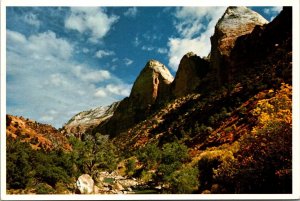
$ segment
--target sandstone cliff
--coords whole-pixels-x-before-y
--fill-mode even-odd
[[[180,97],[188,94],[196,90],[200,83],[201,83],[201,79],[206,75],[209,70],[209,62],[201,58],[194,53],[190,52],[183,56],[183,57],[180,62],[179,67],[177,72],[173,83],[172,84],[172,94],[176,97]]]
[[[211,64],[211,68],[215,71],[219,85],[224,82],[228,81],[228,70],[226,66],[229,61],[229,56],[237,38],[243,35],[251,33],[254,28],[258,25],[260,26],[268,23],[269,22],[257,13],[245,7],[228,7],[224,14],[219,20],[216,25],[214,34],[211,38],[211,53],[210,58]]]
[[[129,98],[134,101],[137,106],[138,104],[140,108],[144,108],[146,109],[150,107],[159,99],[161,99],[169,93],[170,84],[174,78],[166,67],[166,66],[155,60],[149,60],[143,69],[134,83],[131,93]]]
[[[169,97],[171,84],[174,78],[166,67],[166,66],[155,60],[149,60],[145,66],[134,83],[130,96],[126,98],[121,101],[119,106],[116,110],[113,116],[109,120],[104,122],[98,126],[93,130],[94,133],[99,132],[104,134],[108,134],[112,137],[124,131],[132,126],[137,123],[143,120],[153,112],[153,108],[160,104],[161,101],[163,101]]]

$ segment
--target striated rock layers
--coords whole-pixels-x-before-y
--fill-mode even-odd
[[[97,108],[86,111],[81,112],[72,117],[63,127],[61,132],[67,135],[73,135],[77,137],[79,137],[83,134],[90,131],[101,123],[107,120],[113,116],[114,112],[119,105],[120,102],[114,102],[114,103],[108,106],[102,107],[104,106],[97,107]]]
[[[216,25],[214,34],[211,38],[211,53],[210,57],[211,67],[215,72],[217,76],[217,80],[219,84],[224,83],[222,82],[230,81],[230,77],[228,77],[230,69],[227,69],[226,67],[229,61],[229,56],[233,47],[234,47],[237,38],[243,35],[251,33],[255,27],[255,26],[260,25],[260,26],[268,23],[269,22],[257,13],[245,7],[228,7],[227,9]]]
[[[198,86],[199,86],[201,82],[201,78],[203,78],[207,73],[209,69],[209,62],[201,58],[192,52],[190,52],[183,56],[183,57],[180,62],[179,67],[177,72],[173,83],[172,84],[172,94],[176,97],[180,97],[188,94],[196,90]]]

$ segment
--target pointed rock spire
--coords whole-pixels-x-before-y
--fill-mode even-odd
[[[159,62],[155,60],[149,60],[143,69],[134,83],[130,96],[130,99],[134,99],[136,103],[140,105],[142,107],[147,107],[148,105],[152,105],[156,100],[158,98],[159,94],[164,94],[167,89],[167,87],[173,80],[174,79],[170,72],[166,67],[166,66]]]

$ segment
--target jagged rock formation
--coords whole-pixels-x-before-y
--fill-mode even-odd
[[[217,80],[219,84],[230,80],[228,70],[226,66],[229,61],[229,56],[237,38],[243,35],[251,33],[255,26],[267,24],[269,22],[257,13],[245,7],[228,7],[223,16],[221,17],[216,25],[214,34],[211,38],[211,56],[210,54],[211,68],[217,73]]]
[[[93,133],[98,132],[105,134],[110,134],[112,137],[127,129],[131,126],[146,118],[146,117],[152,113],[152,108],[168,97],[170,93],[170,87],[173,80],[173,77],[169,71],[164,65],[159,62],[154,60],[149,60],[136,80],[133,86],[130,96],[126,98],[121,101],[119,106],[116,110],[112,118],[104,122],[94,129]]]
[[[79,137],[83,134],[90,131],[104,121],[106,121],[113,116],[114,112],[119,105],[120,102],[114,102],[114,103],[108,106],[101,106],[94,109],[92,109],[88,111],[81,112],[72,117],[64,126],[62,129],[61,133],[68,135],[73,135],[77,137]]]
[[[173,83],[172,84],[172,94],[176,97],[180,97],[188,94],[196,90],[199,85],[201,82],[201,78],[203,78],[207,73],[209,69],[209,63],[192,52],[190,52],[183,56],[183,57],[180,62],[179,67],[177,72]]]
[[[162,99],[169,91],[169,87],[172,82],[174,78],[169,71],[164,65],[159,62],[155,60],[149,60],[146,65],[136,80],[134,84],[129,98],[135,101],[135,104],[139,105],[140,108],[144,108],[146,109],[155,103],[158,99]]]
[[[33,120],[22,118],[24,117],[18,117],[11,115],[6,115],[6,136],[11,137],[15,139],[19,139],[29,143],[33,149],[40,149],[42,148],[46,150],[51,150],[57,148],[62,148],[66,150],[71,150],[71,146],[68,141],[66,137],[62,135],[57,129],[49,125],[39,123]]]
[[[114,139],[115,143],[127,150],[130,149],[137,149],[143,146],[148,142],[154,141],[159,139],[163,143],[182,135],[181,131],[193,130],[195,126],[196,121],[199,126],[202,124],[210,130],[209,134],[217,136],[220,144],[232,140],[236,140],[257,121],[248,114],[246,115],[238,109],[228,118],[226,123],[222,124],[215,128],[213,126],[215,123],[214,115],[218,116],[223,112],[225,116],[229,115],[221,109],[228,106],[238,108],[244,100],[244,104],[240,107],[249,112],[254,108],[258,98],[257,94],[264,89],[273,88],[280,88],[281,83],[285,83],[292,84],[292,20],[291,22],[292,11],[292,7],[284,7],[282,12],[269,24],[262,26],[258,26],[250,33],[237,37],[234,45],[228,55],[228,62],[222,66],[232,70],[223,75],[227,77],[232,75],[231,83],[233,87],[229,92],[224,91],[219,87],[203,94],[193,94],[185,95],[172,101],[164,108],[156,112],[146,120],[137,124],[126,132]],[[187,142],[191,147],[195,147],[203,149],[207,146],[216,146],[216,142],[204,135],[207,131],[200,131],[191,142]],[[236,136],[231,136],[224,133],[222,141],[218,135],[232,125],[236,125],[234,132]],[[181,77],[176,75],[172,85]],[[182,60],[188,60],[186,54]],[[215,78],[210,78],[210,82],[214,82]],[[179,74],[179,68],[177,74]]]

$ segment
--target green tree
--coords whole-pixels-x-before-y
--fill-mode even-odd
[[[75,142],[76,146],[76,150],[74,155],[72,156],[79,168],[82,172],[87,173],[94,176],[98,169],[106,170],[111,171],[115,170],[117,166],[118,160],[117,150],[113,143],[109,140],[108,136],[102,135],[98,133],[94,136],[86,134],[82,144],[79,142]]]
[[[24,189],[29,181],[30,180],[33,168],[29,161],[30,157],[32,153],[32,150],[29,144],[24,142],[24,143],[19,141],[18,139],[12,139],[11,137],[7,137],[6,162],[6,167],[7,171],[6,175],[7,179],[7,188],[22,189]]]
[[[161,177],[163,181],[170,181],[170,175],[181,167],[182,163],[187,162],[189,158],[188,153],[188,149],[184,144],[180,144],[177,140],[175,142],[164,144],[162,148],[162,155],[161,162],[158,168],[158,173],[163,177]]]
[[[137,156],[138,160],[144,164],[145,169],[149,170],[154,167],[160,162],[161,158],[161,151],[157,145],[158,144],[152,143],[150,143],[145,146],[145,147],[141,149],[137,152]]]
[[[199,182],[198,175],[199,173],[197,168],[189,167],[185,167],[177,171],[176,171],[171,174],[170,181],[171,187],[170,189],[171,193],[175,193],[188,194],[192,193],[197,190],[198,190]]]

